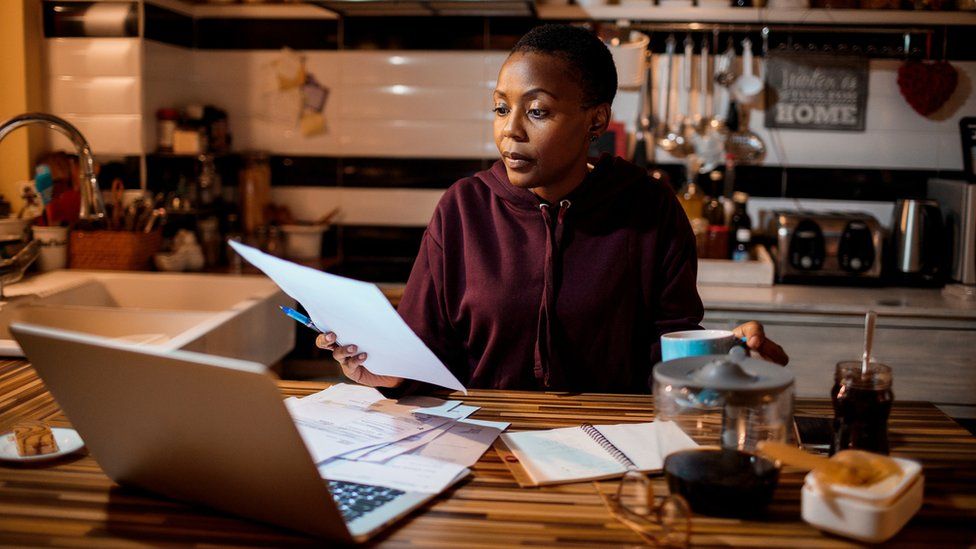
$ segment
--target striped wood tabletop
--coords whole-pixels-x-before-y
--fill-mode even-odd
[[[152,544],[261,546],[316,545],[314,539],[116,486],[104,475],[91,457],[83,454],[43,466],[0,466],[0,546],[38,545],[116,547]],[[613,519],[604,508],[592,482],[522,490],[491,449],[473,469],[473,475],[375,540],[379,545],[430,547],[498,547],[519,544],[550,546],[640,545],[641,539]],[[922,460],[925,470],[925,504],[919,513],[891,543],[903,546],[971,546],[976,544],[976,439],[929,404],[896,402],[890,424],[893,454]],[[474,418],[512,422],[512,429],[536,429],[592,423],[651,421],[654,401],[648,395],[568,395],[529,392],[473,391],[463,401],[481,407]],[[782,547],[847,547],[855,544],[842,538],[823,535],[800,520],[799,491],[804,474],[786,468],[766,518],[752,521],[694,516],[692,530],[693,544]],[[56,426],[70,425],[26,361],[0,361],[0,428],[4,433],[17,419],[40,418]],[[280,381],[283,395],[304,395],[324,388],[324,383]],[[829,401],[799,399],[796,412],[811,415],[830,415]],[[657,493],[667,491],[662,478],[654,479]],[[604,481],[598,487],[609,492],[615,484]]]

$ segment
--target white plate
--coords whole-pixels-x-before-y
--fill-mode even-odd
[[[15,436],[13,431],[0,435],[0,461],[21,462],[30,462],[51,460],[77,451],[84,447],[84,442],[74,429],[53,427],[52,432],[59,448],[58,452],[33,456],[20,456],[17,451]]]

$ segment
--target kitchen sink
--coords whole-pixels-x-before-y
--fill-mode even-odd
[[[11,323],[20,321],[61,329],[83,332],[137,344],[193,351],[254,361],[267,365],[275,364],[294,346],[295,324],[277,310],[279,305],[294,306],[294,301],[281,292],[275,284],[263,276],[236,276],[193,274],[66,270],[43,274],[4,288],[5,301],[0,304],[0,356],[24,356],[7,329]]]

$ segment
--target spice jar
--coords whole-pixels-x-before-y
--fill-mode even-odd
[[[179,111],[173,108],[159,108],[156,113],[157,123],[157,150],[161,152],[173,152],[174,134],[178,124]]]

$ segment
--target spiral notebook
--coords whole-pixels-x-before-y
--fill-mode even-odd
[[[699,446],[672,421],[656,421],[649,423],[606,425],[585,425],[541,431],[530,431],[502,434],[495,444],[495,449],[521,486],[534,486],[596,480],[620,476],[632,469],[649,472],[662,470],[665,456],[677,451]]]

